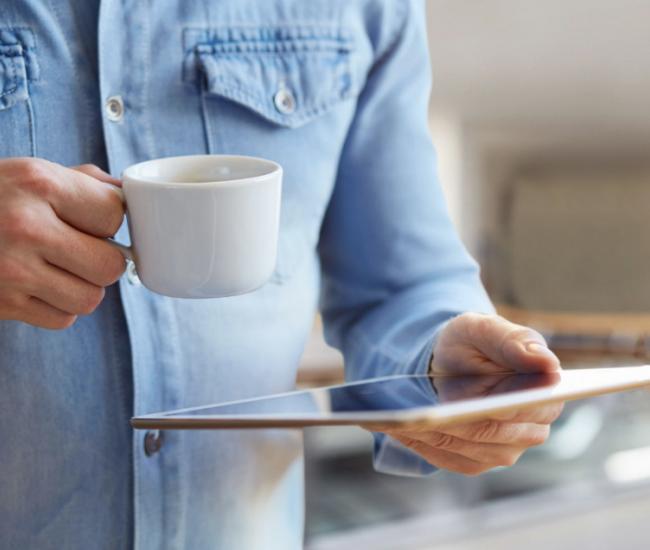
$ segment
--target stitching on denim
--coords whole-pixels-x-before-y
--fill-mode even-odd
[[[21,31],[31,39],[31,44],[23,45],[25,52],[26,68],[29,82],[38,82],[40,79],[40,69],[37,58],[37,39],[35,34],[30,27],[14,27],[13,30]]]
[[[26,105],[28,114],[29,124],[29,134],[30,139],[31,153],[32,157],[37,157],[37,149],[35,120],[33,105],[30,97],[28,96],[26,101]]]
[[[15,34],[16,31],[22,31],[26,33],[31,37],[33,44],[27,44],[23,47],[30,48],[34,48],[35,50],[36,44],[36,39],[34,34],[31,28],[27,26],[13,26],[11,27],[4,27],[0,28],[0,31],[4,30],[9,31]],[[16,42],[11,43],[7,42],[2,42],[7,45],[11,45],[22,44],[16,38]]]
[[[281,38],[285,40],[324,39],[333,39],[353,43],[353,34],[346,28],[339,25],[319,25],[312,22],[293,22],[295,23],[284,25],[280,24],[276,25],[246,25],[242,24],[205,27],[187,27],[188,34],[204,35],[208,41],[211,33],[213,37],[214,35],[221,31],[231,35],[238,31],[244,30],[257,31],[258,36],[262,36],[265,31],[277,32],[280,31],[286,31],[285,36]],[[256,40],[263,41],[263,38],[250,39],[237,37],[238,38],[228,40],[240,42]]]
[[[327,45],[325,49],[350,51],[354,49],[355,44],[352,35],[335,35],[327,36],[316,34],[308,37],[300,36],[288,36],[270,40],[261,38],[249,39],[220,39],[214,36],[217,31],[221,29],[230,30],[230,27],[192,28],[183,28],[182,35],[182,46],[185,54],[191,54],[197,46],[224,45],[249,45],[249,51],[256,51],[254,45],[259,44],[273,45],[282,44],[293,44],[297,46],[302,44],[304,49],[309,45]],[[270,30],[277,27],[269,27]]]
[[[211,42],[203,44],[197,44],[196,49],[199,53],[270,53],[295,52],[349,52],[353,49],[346,44],[348,43],[337,41],[325,41],[317,39],[295,39],[287,40],[284,39],[275,41],[247,41]]]
[[[7,96],[14,93],[18,89],[19,85],[17,76],[16,63],[13,56],[7,58],[10,62],[10,68],[11,66],[10,73],[8,79],[11,80],[14,85],[14,87],[3,91],[0,95],[0,98]]]
[[[8,58],[23,57],[23,47],[19,44],[4,45],[0,44],[0,55]]]
[[[204,48],[210,53],[222,52],[243,53],[255,53],[259,54],[272,52],[309,51],[337,51],[349,53],[355,49],[354,35],[346,28],[339,25],[322,26],[312,23],[295,23],[291,25],[278,25],[266,26],[250,25],[199,27],[185,27],[182,32],[181,41],[184,53],[181,73],[183,82],[196,82],[196,55],[199,48]],[[227,31],[232,32],[242,29],[261,31],[265,30],[276,31],[280,30],[295,31],[279,39],[250,39],[240,38],[224,40],[216,36],[219,31]],[[299,33],[309,31],[308,36]],[[328,41],[327,45],[322,43]]]
[[[241,87],[229,85],[224,79],[214,77],[211,82],[211,88],[213,88],[213,83],[222,83],[224,86],[218,89],[218,95],[237,101],[238,100],[243,101],[246,106],[254,110],[266,118],[284,125],[295,126],[307,120],[324,112],[340,101],[350,98],[353,94],[349,91],[343,94],[339,94],[329,101],[321,102],[314,106],[305,108],[300,114],[283,116],[275,113],[265,105],[263,101],[260,101],[259,97],[250,93]]]
[[[24,59],[26,76],[28,82],[37,82],[39,79],[38,72],[38,64],[36,60],[36,38],[32,30],[28,27],[0,27],[0,48],[20,48],[16,53],[4,53],[3,56],[10,57],[21,57]],[[2,40],[2,30],[13,36],[13,41]],[[28,36],[29,40],[21,40],[18,33]],[[36,73],[36,77],[32,76]]]

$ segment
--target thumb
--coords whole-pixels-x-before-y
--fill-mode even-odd
[[[552,372],[560,369],[560,362],[556,355],[549,349],[543,336],[538,332],[530,328],[513,323],[499,316],[485,317],[476,321],[476,326],[466,332],[473,335],[473,344],[488,358],[499,365],[518,372]]]

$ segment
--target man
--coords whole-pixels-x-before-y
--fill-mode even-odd
[[[0,386],[0,548],[227,548],[298,549],[302,540],[302,452],[300,435],[290,431],[133,433],[127,421],[134,414],[292,390],[296,367],[320,297],[328,340],[343,351],[350,380],[399,373],[427,373],[433,355],[440,370],[482,372],[497,369],[550,372],[559,365],[539,334],[496,317],[479,281],[477,266],[466,253],[450,223],[438,185],[426,119],[429,84],[423,5],[409,0],[189,0],[4,0],[0,8]],[[272,281],[250,295],[214,300],[177,300],[149,293],[104,240],[124,225],[116,178],[127,165],[149,158],[198,153],[235,153],[266,157],[281,163],[285,172],[278,264]],[[543,442],[559,408],[551,408],[437,432],[400,432],[376,436],[376,468],[397,473],[428,473],[438,467],[470,474],[513,463],[527,447]]]

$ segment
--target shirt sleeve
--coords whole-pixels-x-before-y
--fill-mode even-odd
[[[321,305],[326,341],[343,352],[346,365],[346,379],[353,380],[395,374],[427,372],[436,335],[446,321],[465,311],[492,312],[493,308],[480,281],[478,266],[466,251],[450,220],[436,174],[436,158],[429,134],[427,118],[430,87],[430,75],[423,3],[408,0],[390,4],[398,10],[389,17],[395,24],[378,39],[375,60],[358,100],[356,112],[341,154],[336,185],[323,225],[319,246],[323,278]],[[407,475],[430,473],[433,469],[400,444],[382,435],[376,435],[375,466],[378,470]]]

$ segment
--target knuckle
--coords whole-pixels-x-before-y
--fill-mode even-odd
[[[468,321],[466,325],[465,336],[469,342],[485,342],[486,338],[491,339],[496,338],[498,333],[502,335],[508,333],[510,323],[501,317],[496,315],[492,315],[479,313],[471,313],[468,318]]]
[[[501,423],[493,420],[485,420],[478,423],[474,429],[472,436],[474,440],[481,442],[487,442],[494,441],[497,437],[501,428]]]
[[[455,448],[456,439],[451,435],[439,432],[435,432],[430,435],[430,445],[436,448],[443,450],[449,450]]]
[[[467,312],[456,317],[452,322],[456,324],[464,327],[470,337],[472,337],[476,334],[480,334],[486,329],[486,325],[490,323],[490,317],[484,314],[473,312]]]
[[[0,258],[0,281],[5,285],[13,286],[25,284],[29,279],[28,272],[20,263],[7,258]]]
[[[541,342],[545,342],[544,337],[537,331],[531,328],[515,325],[512,329],[507,336],[509,339],[513,339],[521,341],[527,341],[532,340]]]
[[[486,314],[478,313],[472,313],[470,317],[472,324],[479,329],[483,329],[488,328],[494,321],[494,316]]]
[[[17,206],[9,209],[3,214],[2,221],[2,238],[10,243],[38,242],[42,236],[41,226],[38,219],[29,208]]]
[[[486,333],[490,330],[493,323],[494,323],[494,319],[490,316],[478,314],[474,314],[472,322],[474,330],[478,335],[482,335]]]
[[[54,181],[51,176],[51,172],[48,168],[46,162],[39,159],[29,159],[20,159],[17,171],[18,183],[25,191],[43,198],[49,197],[52,191],[54,185]]]

